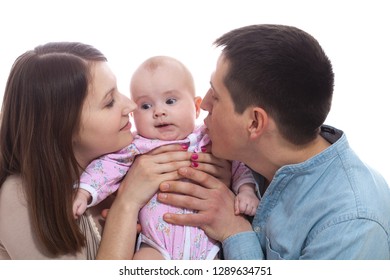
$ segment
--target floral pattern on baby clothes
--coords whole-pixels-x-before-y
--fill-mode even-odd
[[[80,187],[85,189],[91,193],[92,197],[92,202],[87,206],[94,206],[102,201],[118,189],[121,181],[127,172],[135,157],[135,156],[141,154],[134,144],[132,144],[115,153],[106,155],[92,161],[87,167],[80,177]]]
[[[191,211],[186,210],[161,203],[157,199],[157,194],[140,210],[139,219],[144,237],[154,242],[160,250],[164,250],[170,257],[172,259],[205,259],[209,254],[211,250],[215,250],[217,243],[206,236],[203,230],[197,227],[180,226],[167,223],[163,219],[163,214],[168,212],[178,214],[191,213]]]

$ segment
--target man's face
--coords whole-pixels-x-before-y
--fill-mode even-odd
[[[235,112],[234,108],[234,104],[229,92],[224,83],[224,79],[229,68],[229,63],[222,54],[218,59],[215,71],[212,75],[210,82],[211,86],[201,104],[201,108],[209,112],[204,122],[208,128],[208,132],[212,141],[212,152],[215,156],[231,160],[239,160],[241,154],[240,150],[244,147],[247,140],[248,134],[245,130],[245,123],[244,116]]]

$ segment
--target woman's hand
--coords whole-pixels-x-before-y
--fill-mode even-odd
[[[138,216],[139,211],[155,193],[158,190],[160,183],[166,180],[176,180],[182,177],[178,174],[177,169],[186,166],[190,166],[190,161],[191,153],[187,152],[179,145],[171,145],[158,148],[150,153],[140,156],[136,159],[122,182],[115,199],[107,215],[102,240],[98,252],[97,259],[132,259],[135,249],[135,243],[139,226],[137,226]]]
[[[191,162],[192,160],[191,166],[198,170],[203,171],[213,176],[223,182],[226,186],[230,187],[231,183],[232,171],[232,166],[230,161],[218,158],[211,154],[211,143],[209,145],[202,149],[202,153],[194,153],[191,157]]]
[[[193,226],[197,226],[203,229],[209,237],[221,242],[230,236],[240,232],[248,231],[252,231],[251,225],[243,215],[235,215],[234,206],[234,202],[235,196],[227,186],[218,179],[205,172],[201,171],[196,168],[185,167],[178,170],[179,175],[191,180],[191,182],[175,181],[169,181],[162,183],[160,188],[161,192],[157,197],[161,202],[179,207],[196,210],[197,213],[189,214],[175,214],[169,213],[164,215],[164,221],[174,224]]]
[[[191,153],[185,151],[181,145],[168,145],[166,146],[160,147],[146,154],[138,156],[133,163],[127,174],[122,182],[118,192],[117,198],[123,196],[126,201],[136,204],[139,209],[143,207],[157,191],[161,182],[169,180],[176,180],[182,177],[176,171],[181,167],[190,166],[191,162],[190,161]]]

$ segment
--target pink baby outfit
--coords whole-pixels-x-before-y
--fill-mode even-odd
[[[163,255],[165,259],[214,259],[220,249],[219,243],[208,238],[202,229],[196,227],[180,226],[170,224],[165,222],[161,216],[165,213],[191,213],[191,210],[175,207],[160,203],[157,199],[157,193],[152,198],[141,210],[139,214],[139,220],[142,227],[142,230],[137,241],[137,250],[143,242],[156,249]],[[189,151],[200,152],[202,148],[211,141],[205,132],[205,126],[199,126],[186,139],[174,141],[165,141],[154,139],[149,139],[136,135],[132,144],[116,153],[107,155],[93,161],[82,175],[80,179],[80,187],[90,192],[92,196],[92,201],[88,206],[96,205],[112,193],[117,190],[121,181],[131,165],[136,155],[142,154],[152,150],[160,146],[175,143],[184,143],[189,145]],[[240,186],[245,183],[255,183],[251,172],[243,163],[232,161],[232,190],[237,193]]]

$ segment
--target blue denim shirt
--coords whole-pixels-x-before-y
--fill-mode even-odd
[[[285,166],[278,170],[263,196],[252,223],[254,231],[237,234],[226,239],[223,243],[224,259],[390,259],[390,190],[383,177],[365,165],[351,149],[343,132],[328,126],[323,126],[321,135],[329,141],[332,145],[319,154],[302,163]],[[256,174],[260,188],[262,183],[262,177]]]

